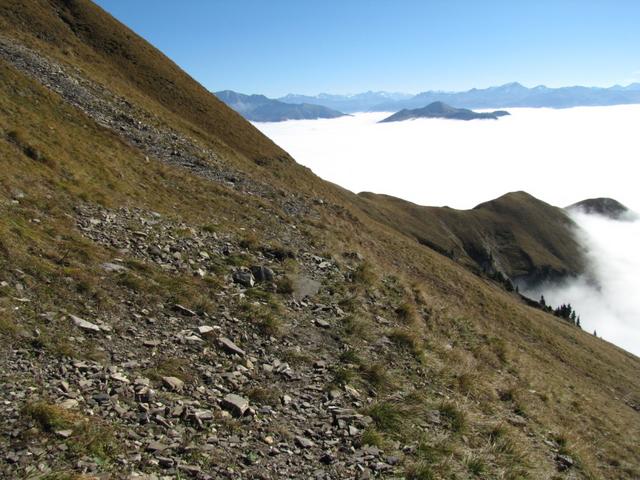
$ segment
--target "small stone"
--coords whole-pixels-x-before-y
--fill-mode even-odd
[[[73,399],[67,399],[60,403],[59,406],[65,409],[73,409],[77,407],[78,407],[79,403],[77,400]]]
[[[288,405],[292,402],[292,398],[288,395],[286,394],[282,396],[281,401],[284,406]]]
[[[184,385],[184,381],[176,377],[170,376],[165,376],[167,377],[162,377],[162,380],[165,385],[166,386],[170,389],[174,391],[180,391],[183,389]]]
[[[122,272],[128,270],[125,266],[119,264],[108,262],[101,264],[102,269],[104,270],[108,273],[118,272]]]
[[[325,452],[320,458],[320,462],[326,465],[329,465],[335,462],[335,457],[329,452]]]
[[[197,477],[202,471],[200,467],[193,465],[180,464],[178,467],[179,470],[184,472],[191,476]]]
[[[270,268],[263,266],[252,266],[250,270],[256,282],[260,283],[265,282],[273,282],[274,278],[274,272]]]
[[[239,417],[245,414],[249,407],[249,400],[245,398],[235,394],[227,394],[224,398],[222,402],[222,407]]]
[[[234,354],[241,356],[245,356],[245,351],[240,348],[233,342],[229,339],[225,337],[221,337],[218,341],[220,345],[223,349],[229,353]]]
[[[174,460],[169,457],[165,457],[159,456],[155,458],[158,460],[159,465],[163,468],[171,468],[174,464]]]
[[[316,325],[322,328],[328,329],[329,327],[330,329],[330,324],[326,320],[320,319],[316,319],[315,322]]]
[[[340,390],[336,389],[331,389],[329,392],[329,396],[331,400],[335,400],[341,397],[342,396],[342,392]]]
[[[156,441],[152,441],[147,445],[146,450],[153,453],[157,452],[161,452],[167,449],[169,447],[168,446],[160,442]]]
[[[305,437],[300,436],[296,436],[295,439],[295,443],[301,448],[306,449],[311,448],[315,446],[315,443],[311,440]]]
[[[255,282],[254,278],[252,273],[247,271],[237,270],[239,271],[234,272],[232,276],[234,282],[239,284],[247,288],[250,288],[254,286]]]
[[[70,317],[76,326],[86,331],[96,332],[100,332],[101,330],[99,326],[74,315],[70,315]]]
[[[555,459],[557,466],[558,471],[564,471],[574,466],[575,462],[570,456],[566,455],[562,455],[558,454],[559,455],[556,455]]]
[[[129,380],[124,374],[120,373],[115,373],[110,376],[111,379],[127,384],[131,382]]]
[[[175,311],[183,315],[188,316],[196,316],[196,312],[185,307],[179,304],[175,304],[173,307]]]
[[[214,417],[213,412],[210,410],[197,410],[194,414],[197,419],[202,420],[212,420]]]
[[[63,438],[69,438],[73,433],[73,431],[71,430],[58,430],[54,432],[57,433],[55,434]]]
[[[344,388],[347,393],[354,398],[360,398],[360,393],[353,387],[349,385],[345,385]]]
[[[273,437],[271,436],[265,436],[263,440],[268,445],[273,445],[274,443],[275,442]]]
[[[214,327],[205,325],[203,326],[196,327],[199,334],[204,335],[209,333],[215,330]]]
[[[107,393],[101,392],[102,393],[97,393],[92,396],[92,399],[96,402],[100,404],[110,402],[111,398],[110,397]]]

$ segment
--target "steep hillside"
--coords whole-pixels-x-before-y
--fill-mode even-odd
[[[346,115],[338,111],[333,110],[323,106],[306,103],[292,104],[270,99],[263,95],[247,95],[227,90],[214,93],[216,96],[248,120],[260,122],[278,122],[288,120],[331,118],[336,118]]]
[[[313,175],[141,39],[88,1],[80,0],[0,1],[0,297],[0,477],[5,478],[172,478],[591,478],[632,479],[640,477],[637,439],[640,435],[640,359],[528,305],[498,283],[468,271],[476,262],[455,261],[415,240],[419,236],[473,259],[464,242],[494,248],[508,261],[527,257],[507,251],[509,234],[535,263],[574,272],[570,251],[559,248],[566,229],[555,210],[523,194],[510,195],[467,212],[428,213],[454,230],[455,238],[423,216],[427,209],[384,197],[356,196]],[[510,276],[527,270],[514,260]],[[475,241],[473,231],[488,238]]]
[[[414,238],[419,242],[477,271],[491,275],[498,273],[515,282],[536,282],[581,273],[585,265],[582,251],[573,234],[575,226],[562,209],[547,204],[524,192],[517,192],[507,194],[495,200],[481,204],[470,210],[457,210],[446,207],[423,207],[392,197],[367,193],[359,194],[365,201],[365,210],[373,217]]]

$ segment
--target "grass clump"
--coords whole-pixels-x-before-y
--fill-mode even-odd
[[[355,349],[351,348],[348,348],[342,351],[339,358],[341,362],[349,364],[353,364],[357,365],[363,362]]]
[[[360,264],[352,273],[352,281],[361,285],[366,286],[372,286],[376,282],[377,278],[375,271],[370,263],[365,261]]]
[[[410,302],[406,301],[399,305],[396,309],[396,313],[401,321],[405,323],[412,323],[416,320],[418,315],[417,310],[414,304]]]
[[[372,427],[367,427],[363,432],[360,440],[362,445],[366,445],[373,446],[380,448],[384,447],[384,436],[376,429]]]
[[[260,243],[257,237],[254,232],[249,232],[242,237],[239,242],[239,246],[247,250],[255,250],[259,247]]]
[[[18,327],[13,320],[7,317],[3,315],[0,315],[0,335],[12,338],[16,336],[19,330]]]
[[[267,405],[274,406],[279,404],[280,394],[279,390],[274,388],[252,387],[246,394],[251,401],[255,403]]]
[[[176,357],[164,357],[157,360],[154,366],[144,371],[146,377],[157,382],[161,381],[163,377],[175,377],[180,379],[187,383],[193,383],[197,380],[191,372],[193,371],[192,366],[187,359]]]
[[[333,378],[332,383],[336,385],[341,386],[351,383],[356,377],[356,373],[352,369],[339,366],[333,369],[332,374],[333,372]]]
[[[400,434],[406,418],[406,410],[399,402],[383,401],[374,404],[367,408],[366,413],[372,418],[376,428],[383,432],[394,434]]]
[[[414,356],[419,357],[423,352],[423,343],[418,333],[408,328],[394,328],[387,334],[391,341],[401,348],[404,348],[410,351]]]
[[[23,409],[23,414],[33,420],[43,432],[49,433],[61,430],[73,430],[67,442],[71,453],[80,456],[89,455],[100,459],[104,461],[112,459],[119,451],[118,443],[113,429],[103,424],[101,420],[83,417],[77,413],[65,409],[59,406],[43,401],[37,401],[26,405]]]
[[[362,316],[353,314],[345,317],[342,322],[344,330],[346,334],[361,339],[370,339],[371,332],[370,323],[365,320]]]
[[[486,470],[486,465],[484,461],[480,458],[476,456],[470,456],[465,460],[465,464],[469,473],[475,476],[481,476]]]
[[[373,364],[361,365],[361,377],[372,386],[379,389],[384,389],[389,388],[392,384],[391,378],[385,366],[380,363],[371,363]]]
[[[33,160],[48,166],[52,168],[56,166],[54,161],[43,153],[41,149],[34,144],[28,137],[25,131],[21,129],[16,129],[8,131],[7,135],[7,139],[18,147],[24,155]]]
[[[446,421],[449,428],[452,432],[459,433],[463,432],[466,428],[466,417],[463,411],[455,404],[451,402],[444,402],[439,407],[439,411],[442,418]]]
[[[408,466],[406,470],[406,480],[434,480],[437,478],[434,472],[432,467],[429,463],[425,462],[417,462]]]
[[[43,431],[50,432],[67,428],[73,425],[74,419],[73,414],[64,408],[42,401],[30,403],[25,406],[22,413],[29,417],[36,422]]]
[[[293,282],[290,277],[286,276],[282,276],[276,280],[276,289],[277,293],[282,294],[292,294],[294,290]]]

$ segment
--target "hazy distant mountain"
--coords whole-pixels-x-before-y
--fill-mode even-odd
[[[370,91],[351,95],[336,95],[323,93],[316,96],[307,96],[303,95],[289,94],[278,99],[283,102],[290,103],[311,103],[324,106],[344,112],[351,113],[361,111],[369,111],[375,106],[382,103],[408,100],[412,98],[413,94],[379,91],[375,92]]]
[[[562,108],[581,106],[593,106],[640,103],[640,84],[633,84],[626,87],[616,86],[608,88],[575,86],[575,87],[550,88],[543,86],[528,88],[518,83],[510,83],[501,86],[484,89],[474,89],[464,92],[436,92],[432,91],[420,93],[408,100],[389,102],[375,106],[371,110],[382,111],[397,110],[403,108],[413,108],[435,101],[443,101],[455,106],[465,108],[539,107]]]
[[[614,199],[608,198],[593,198],[580,201],[565,208],[568,210],[580,211],[588,214],[592,214],[604,216],[616,220],[637,220],[637,215],[624,205]]]
[[[508,115],[510,113],[502,110],[491,112],[477,112],[467,109],[455,108],[442,102],[436,101],[422,108],[416,109],[404,109],[380,121],[380,123],[394,122],[420,118],[441,118],[467,121],[477,119],[492,119],[496,120],[502,116]]]
[[[515,82],[499,86],[458,92],[428,91],[413,95],[383,92],[369,92],[353,95],[332,95],[324,94],[313,96],[288,95],[279,99],[285,102],[310,102],[351,113],[357,111],[394,111],[419,108],[436,101],[441,101],[459,108],[483,108],[532,107],[564,108],[579,106],[597,106],[640,103],[640,83],[634,83],[627,86],[616,85],[608,88],[575,86],[571,87],[553,88],[542,86],[528,88]]]
[[[263,95],[247,95],[228,90],[214,93],[218,98],[250,121],[267,122],[276,122],[288,120],[301,119],[335,118],[346,115],[343,113],[324,106],[306,103],[291,104],[268,98]]]

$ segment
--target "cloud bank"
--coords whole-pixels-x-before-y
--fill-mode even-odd
[[[590,197],[610,196],[636,210],[640,210],[640,194],[632,167],[640,158],[637,126],[640,121],[640,104],[609,107],[584,107],[561,110],[543,109],[508,109],[513,115],[496,120],[479,120],[467,122],[451,120],[427,119],[381,124],[376,123],[390,113],[368,113],[328,120],[306,120],[277,123],[256,123],[256,126],[292,155],[300,163],[310,168],[321,177],[356,192],[369,191],[393,195],[423,205],[446,205],[456,208],[469,208],[510,191],[523,190],[554,205],[565,206]]]
[[[636,128],[640,120],[640,105],[606,107],[584,107],[562,110],[540,109],[509,109],[512,115],[496,121],[461,121],[426,119],[384,124],[375,123],[390,113],[368,113],[328,120],[307,120],[276,123],[256,123],[257,127],[318,175],[353,191],[370,191],[389,194],[423,205],[446,205],[456,208],[469,208],[510,191],[524,190],[554,205],[564,206],[592,197],[612,197],[636,211],[640,211],[640,193],[635,167],[640,159],[640,146]],[[618,222],[595,216],[572,214],[580,227],[580,237],[588,252],[591,268],[590,275],[559,285],[547,285],[528,293],[535,299],[543,292],[549,304],[571,303],[580,314],[582,327],[640,356],[640,229],[640,222]]]
[[[548,304],[555,306],[570,302],[580,316],[583,329],[590,332],[597,331],[597,335],[635,354],[640,356],[640,298],[638,294],[640,283],[640,221],[616,221],[597,215],[587,215],[583,213],[572,213],[571,216],[580,228],[578,234],[582,244],[586,247],[590,270],[585,276],[567,281],[561,284],[547,284],[522,292],[532,298],[537,299],[543,294]]]

